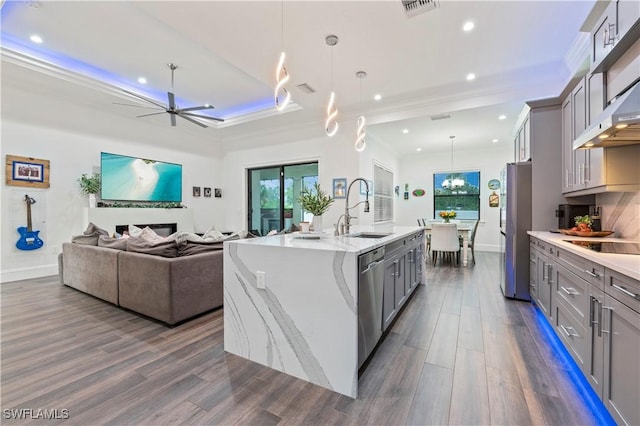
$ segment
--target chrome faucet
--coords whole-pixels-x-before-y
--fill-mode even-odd
[[[365,179],[361,178],[355,178],[349,185],[347,189],[345,203],[345,212],[340,216],[336,225],[336,234],[348,234],[350,231],[350,223],[351,217],[349,213],[349,210],[354,208],[363,203],[365,204],[364,211],[367,214],[370,210],[368,198],[369,194],[369,187],[368,183]],[[349,206],[349,196],[352,185],[357,181],[361,181],[365,183],[366,189],[366,201],[361,201],[350,207]],[[339,228],[340,221],[344,216],[344,224],[343,228]]]

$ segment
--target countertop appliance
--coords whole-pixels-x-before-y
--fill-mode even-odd
[[[375,347],[382,335],[383,315],[384,258],[385,254],[385,247],[380,247],[359,256],[358,304],[358,368],[362,366]]]
[[[527,231],[531,230],[532,224],[532,162],[522,162],[520,163],[509,163],[501,174],[505,191],[503,195],[500,215],[501,219],[501,233],[504,237],[503,273],[505,278],[501,280],[500,286],[505,297],[509,298],[530,301],[529,286],[530,275],[529,268],[529,238]]]
[[[584,248],[598,252],[603,253],[621,254],[640,255],[640,243],[630,242],[608,242],[577,240],[563,240],[565,241]]]
[[[579,216],[590,215],[590,205],[584,205],[560,204],[556,212],[556,216],[558,219],[558,229],[569,229],[575,226],[574,217]]]

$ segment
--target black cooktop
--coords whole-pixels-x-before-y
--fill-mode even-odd
[[[640,255],[640,243],[624,242],[601,242],[593,241],[571,240],[563,240],[565,241],[587,249],[589,249],[597,252],[606,253],[625,254]]]

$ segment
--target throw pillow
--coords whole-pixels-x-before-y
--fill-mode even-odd
[[[160,242],[169,239],[168,237],[163,237],[159,235],[149,227],[145,227],[141,232],[139,237],[151,243]]]
[[[97,235],[82,235],[72,236],[71,241],[71,242],[76,244],[91,245],[97,246],[98,244],[98,239],[100,235],[95,234]]]
[[[114,238],[102,235],[98,238],[98,246],[119,250],[126,250],[127,244],[127,238]]]
[[[91,222],[83,233],[85,235],[103,235],[107,236],[109,235],[108,231],[105,230],[97,226],[93,223]]]
[[[223,250],[223,242],[200,242],[184,241],[178,245],[178,256],[188,256],[196,254],[205,253],[216,251]]]
[[[216,227],[212,227],[205,232],[203,236],[203,240],[211,242],[216,241],[221,241],[225,239],[225,235],[223,234],[219,231],[214,228]]]
[[[129,236],[134,237],[139,237],[142,232],[142,229],[132,224],[128,226],[128,230]]]
[[[164,239],[162,241],[150,242],[140,237],[134,237],[132,236],[126,240],[126,251],[155,255],[171,258],[177,257],[178,253],[177,245],[175,240],[171,239],[170,240]]]

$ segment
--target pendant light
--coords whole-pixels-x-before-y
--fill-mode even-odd
[[[338,111],[335,105],[335,93],[333,90],[333,48],[338,42],[338,37],[334,35],[330,35],[325,38],[326,44],[332,47],[331,52],[331,92],[329,101],[327,105],[327,117],[325,123],[325,130],[326,134],[330,137],[334,136],[337,132],[339,127],[338,123],[336,119]]]
[[[449,179],[445,179],[442,184],[442,188],[450,190],[461,188],[463,187],[465,183],[464,180],[458,177],[454,179],[453,160],[453,141],[456,136],[449,136],[451,143],[451,165]]]
[[[282,51],[278,63],[276,71],[276,86],[274,92],[274,100],[276,111],[283,111],[289,103],[291,98],[289,91],[285,88],[285,84],[289,82],[290,77],[285,66],[285,60],[286,56],[284,50],[284,0],[281,2],[281,45]]]
[[[366,147],[366,143],[365,138],[366,134],[365,130],[366,121],[365,117],[362,115],[357,118],[357,128],[355,146],[355,151],[362,152]],[[364,71],[357,71],[356,76],[360,81],[360,102],[362,102],[362,80],[367,77],[367,73]]]

